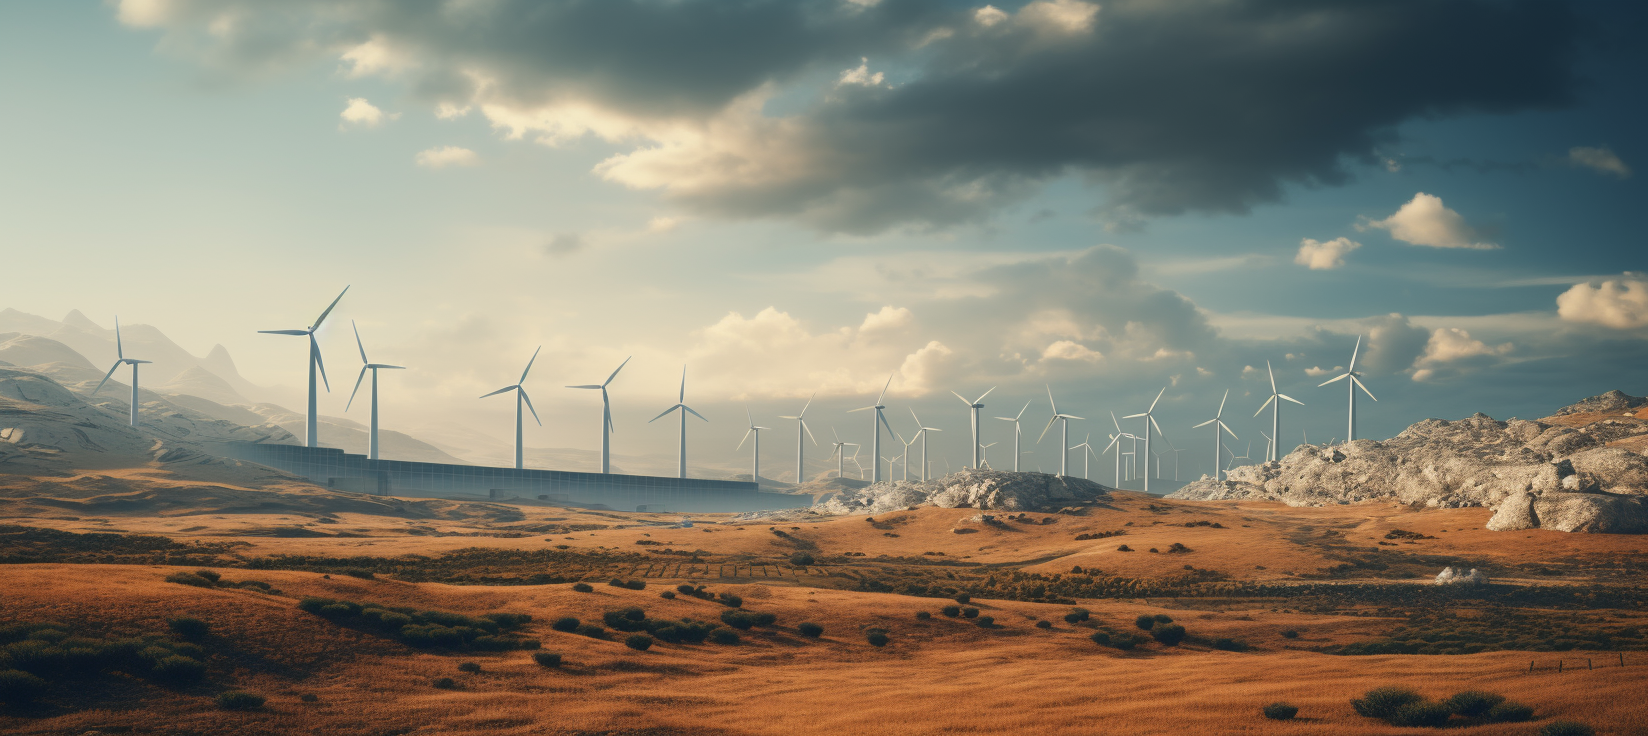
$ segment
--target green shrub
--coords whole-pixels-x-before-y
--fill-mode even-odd
[[[1034,624],[1038,628],[1045,629],[1049,629],[1052,627],[1052,623],[1048,621],[1044,620],[1039,620]]]
[[[574,632],[579,628],[581,621],[574,617],[562,617],[553,622],[550,627],[554,630],[564,632]]]
[[[931,620],[931,613],[927,611],[920,611],[915,614],[915,617],[919,620]]]
[[[969,594],[965,593],[959,593],[953,599],[959,604],[965,604],[969,603],[971,599]]]
[[[159,682],[176,687],[185,687],[196,683],[205,678],[206,666],[201,662],[189,657],[172,654],[168,652],[168,656],[161,657],[154,662],[150,671],[151,677]]]
[[[770,612],[759,612],[754,614],[755,620],[755,625],[760,626],[771,626],[776,623],[776,615]]]
[[[1156,614],[1154,617],[1154,621],[1159,624],[1173,623],[1173,619],[1165,614]]]
[[[881,647],[887,644],[890,640],[888,634],[884,630],[878,629],[869,629],[866,633],[867,642],[871,645],[877,647]]]
[[[1135,618],[1135,624],[1137,628],[1148,631],[1153,627],[1156,622],[1153,616],[1146,614],[1142,614]]]
[[[1505,701],[1504,696],[1492,693],[1476,691],[1466,691],[1455,694],[1445,702],[1452,712],[1464,717],[1475,718],[1484,717],[1494,707]]]
[[[1212,641],[1211,647],[1218,650],[1237,652],[1242,652],[1247,650],[1248,646],[1244,643],[1240,641],[1228,638],[1219,638]]]
[[[165,581],[168,582],[198,587],[209,588],[215,587],[214,583],[210,580],[200,576],[190,573],[184,573],[180,572],[171,574],[165,577]]]
[[[1392,717],[1398,708],[1421,701],[1422,697],[1418,693],[1406,688],[1394,687],[1382,687],[1366,692],[1361,699],[1353,699],[1351,703],[1356,713],[1365,717],[1387,720]]]
[[[1158,642],[1166,646],[1176,646],[1186,637],[1186,632],[1183,626],[1178,624],[1158,624],[1151,631],[1152,637]]]
[[[1542,727],[1537,733],[1541,736],[1594,736],[1595,730],[1587,724],[1571,721],[1553,721]]]
[[[34,674],[14,669],[0,670],[0,701],[10,705],[17,705],[31,702],[47,690],[47,682]]]
[[[1076,624],[1085,619],[1080,614],[1073,612],[1064,615],[1064,619],[1067,623]]]
[[[1494,706],[1488,710],[1486,715],[1488,720],[1495,722],[1524,722],[1532,719],[1534,711],[1532,707],[1519,703],[1507,701]]]
[[[572,590],[579,592],[586,593],[593,592],[593,587],[586,583],[579,582],[572,585]]]
[[[434,680],[432,686],[438,689],[457,689],[458,685],[456,681],[450,677],[441,677]]]
[[[1090,619],[1091,614],[1087,609],[1080,607],[1074,607],[1069,615],[1073,615],[1078,616],[1080,621],[1085,621]]]
[[[804,622],[797,625],[798,632],[805,636],[812,638],[818,638],[822,634],[824,630],[822,626],[818,624],[809,622]]]
[[[660,597],[664,599],[675,599],[677,595],[675,591],[669,591],[667,590],[660,593]]]
[[[992,616],[980,616],[975,619],[975,624],[982,628],[993,628],[995,625],[994,620]]]
[[[1122,634],[1115,637],[1112,644],[1116,649],[1124,651],[1133,650],[1139,641],[1139,638],[1126,634]]]
[[[575,633],[591,638],[602,639],[606,638],[607,632],[605,628],[601,626],[592,624],[582,624],[576,629]]]
[[[1103,631],[1097,631],[1089,636],[1090,640],[1099,645],[1104,646],[1109,646],[1112,642],[1112,638],[1109,632]]]
[[[740,630],[747,630],[755,624],[755,616],[747,612],[736,610],[727,610],[721,612],[720,619],[724,624]]]
[[[959,616],[961,612],[961,607],[954,605],[947,605],[942,607],[940,611],[942,615],[953,618]]]
[[[979,609],[971,607],[965,607],[961,612],[963,617],[971,619],[978,617],[980,613]]]
[[[645,581],[632,579],[624,583],[623,587],[632,590],[643,590],[647,587],[647,583]]]
[[[209,630],[209,624],[197,618],[187,617],[168,618],[168,625],[179,637],[189,641],[197,641],[205,637]]]
[[[1291,629],[1287,629],[1280,632],[1280,634],[1283,638],[1290,639],[1296,639],[1299,635],[1298,631]]]
[[[741,607],[743,602],[741,597],[735,594],[726,592],[722,592],[717,596],[722,603],[730,607],[737,608]]]
[[[693,585],[687,584],[680,584],[676,586],[676,591],[682,594],[688,595],[692,595],[696,593],[696,589]]]
[[[221,579],[221,575],[215,571],[207,569],[202,569],[200,570],[196,570],[193,574],[210,582],[215,584]]]
[[[792,565],[803,567],[814,565],[816,561],[810,554],[798,552],[790,556],[789,560]]]
[[[737,632],[731,629],[722,627],[711,630],[708,634],[708,639],[713,643],[725,645],[735,645],[739,643],[740,638]]]
[[[645,634],[632,634],[625,639],[625,645],[630,648],[640,651],[646,651],[653,643],[653,638]]]
[[[1403,727],[1440,727],[1446,724],[1452,714],[1451,710],[1446,704],[1421,700],[1403,705],[1395,709],[1387,721],[1393,725]]]
[[[242,691],[227,691],[216,696],[216,702],[219,707],[228,710],[255,710],[262,707],[266,701],[265,697]]]
[[[470,674],[476,674],[481,672],[482,668],[480,664],[475,662],[463,662],[458,667],[458,671]]]
[[[644,630],[645,612],[639,608],[632,607],[615,611],[608,611],[603,614],[603,622],[609,627],[619,631],[630,632]]]
[[[560,667],[562,660],[562,656],[560,653],[544,652],[540,651],[533,654],[532,657],[535,662],[540,665],[547,668],[551,668]]]
[[[1297,715],[1298,709],[1297,707],[1285,702],[1275,702],[1267,705],[1263,707],[1262,712],[1266,718],[1276,720],[1288,720],[1292,719]]]

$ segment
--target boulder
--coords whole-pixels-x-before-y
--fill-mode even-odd
[[[929,505],[951,508],[977,508],[982,510],[1033,511],[1050,511],[1069,506],[1073,503],[1106,500],[1110,490],[1097,483],[1081,479],[1039,473],[965,469],[932,481],[885,481],[860,489],[845,490],[813,506],[814,512],[831,514],[870,514],[901,510],[914,506]]]

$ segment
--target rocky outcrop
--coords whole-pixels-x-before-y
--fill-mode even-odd
[[[1638,408],[1648,405],[1648,398],[1633,396],[1617,390],[1613,390],[1602,394],[1591,397],[1558,410],[1553,416],[1565,416],[1573,414],[1600,412],[1621,412]]]
[[[814,512],[830,514],[872,514],[904,509],[912,506],[931,505],[948,508],[973,508],[1012,511],[1034,511],[1053,510],[1075,503],[1103,500],[1109,498],[1109,489],[1088,480],[1038,473],[966,469],[931,481],[885,481],[862,488],[845,490],[812,506]]]
[[[1280,461],[1231,469],[1226,480],[1201,479],[1180,489],[1169,497],[1194,500],[1261,499],[1305,506],[1381,501],[1424,507],[1494,507],[1499,510],[1489,528],[1506,529],[1541,528],[1597,532],[1647,531],[1639,520],[1643,494],[1648,496],[1648,457],[1605,443],[1648,433],[1648,424],[1634,419],[1598,422],[1579,428],[1523,420],[1499,421],[1480,413],[1459,421],[1430,419],[1413,425],[1396,437],[1385,441],[1361,440],[1334,446],[1301,446]],[[1575,405],[1611,406],[1634,397],[1612,398],[1606,394]]]

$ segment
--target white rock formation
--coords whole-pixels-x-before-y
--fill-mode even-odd
[[[1055,509],[1076,502],[1108,499],[1110,489],[1088,480],[1037,473],[965,469],[932,481],[885,481],[860,489],[845,490],[812,507],[814,512],[829,514],[876,514],[921,505],[932,505],[949,508],[963,507],[1017,511],[1035,511]]]

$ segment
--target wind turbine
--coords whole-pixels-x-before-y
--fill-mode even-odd
[[[1122,476],[1122,458],[1124,454],[1118,443],[1123,439],[1137,439],[1132,435],[1122,430],[1113,410],[1111,414],[1116,433],[1111,436],[1111,441],[1104,450],[1109,451],[1113,446],[1115,450],[1116,470],[1115,474],[1116,482],[1116,488],[1121,488]]]
[[[928,432],[941,432],[941,429],[928,427],[924,426],[919,419],[911,407],[912,416],[918,425],[918,431],[912,443],[918,438],[922,442],[923,450],[921,455],[922,471],[920,480],[924,481],[928,481],[928,469],[927,456],[928,440],[926,436]]]
[[[1213,465],[1215,480],[1220,480],[1219,476],[1223,453],[1222,438],[1220,434],[1221,430],[1229,434],[1234,439],[1239,439],[1235,433],[1228,428],[1222,421],[1222,410],[1228,398],[1228,389],[1222,399],[1219,409],[1214,418],[1192,427],[1199,428],[1211,424],[1215,424],[1215,456]]]
[[[625,361],[600,385],[587,385],[567,386],[567,388],[600,390],[603,404],[601,467],[600,472],[604,474],[610,473],[610,434],[613,428],[610,409],[610,400],[607,388],[631,357],[626,357]],[[684,396],[684,376],[683,378],[683,398]]]
[[[780,418],[798,420],[796,475],[798,485],[806,482],[804,474],[804,458],[803,454],[804,448],[802,441],[802,433],[806,434],[807,438],[811,438],[815,446],[817,445],[816,439],[812,437],[811,433],[805,422],[805,413],[816,394],[816,392],[804,406],[803,410],[796,416],[781,416]]]
[[[990,468],[987,458],[987,448],[998,443],[992,442],[984,445],[981,448],[981,459],[982,467],[986,468]]]
[[[1069,448],[1070,449],[1082,449],[1084,461],[1084,479],[1090,479],[1090,457],[1096,455],[1090,445],[1091,434],[1089,432],[1083,443]]]
[[[1231,451],[1231,457],[1225,469],[1226,475],[1228,478],[1228,470],[1236,464],[1236,460],[1243,459],[1250,459],[1251,447],[1252,442],[1249,441],[1247,449],[1243,455],[1237,456]]]
[[[1349,399],[1349,409],[1347,431],[1347,442],[1353,441],[1355,437],[1355,391],[1358,387],[1372,399],[1378,401],[1358,378],[1360,374],[1355,371],[1355,364],[1362,336],[1358,336],[1356,346],[1353,350],[1353,355],[1345,373],[1322,383],[1320,387],[1348,378],[1350,381],[1348,385]]]
[[[981,440],[980,429],[980,411],[983,407],[982,401],[996,387],[992,387],[976,400],[970,402],[958,393],[951,391],[954,395],[971,409],[971,423],[973,450],[972,449],[973,466],[976,470],[979,466],[981,455],[980,444]]]
[[[1145,434],[1143,438],[1145,443],[1144,492],[1149,493],[1150,475],[1149,459],[1151,455],[1151,446],[1152,428],[1156,434],[1161,434],[1161,430],[1152,415],[1153,410],[1165,392],[1165,386],[1159,393],[1146,412],[1127,416],[1122,418],[1145,418]]]
[[[1052,427],[1054,423],[1063,420],[1061,424],[1061,437],[1060,442],[1061,452],[1059,476],[1065,476],[1067,468],[1068,444],[1068,420],[1084,418],[1059,413],[1049,386],[1047,388],[1050,401],[1053,411],[1053,415],[1038,441],[1038,445]]]
[[[854,454],[849,459],[853,461],[858,470],[859,479],[863,481],[864,475],[864,469],[861,462],[859,462],[858,457],[861,447],[858,443],[846,443],[855,447]]]
[[[1285,395],[1280,394],[1277,390],[1274,378],[1274,373],[1269,361],[1267,360],[1267,366],[1272,392],[1263,405],[1254,413],[1255,418],[1268,406],[1272,406],[1272,432],[1266,437],[1273,440],[1267,448],[1266,461],[1277,461],[1279,449],[1272,438],[1279,437],[1279,415],[1280,401],[1284,400],[1304,406],[1302,402]],[[1354,402],[1354,392],[1352,398]]]
[[[541,427],[541,422],[536,413],[524,388],[524,382],[541,348],[541,345],[534,353],[526,366],[518,383],[481,396],[483,398],[515,390],[517,397],[515,416],[515,469],[523,469],[523,437],[522,402],[530,412]]]
[[[1261,435],[1266,438],[1266,457],[1270,459],[1267,462],[1275,460],[1274,459],[1273,449],[1275,442],[1273,437],[1260,431]]]
[[[908,473],[909,455],[911,448],[920,434],[919,432],[908,441],[903,440],[902,435],[895,432],[900,442],[903,446],[903,451],[899,456],[895,456],[893,460],[896,461],[902,459],[902,480],[908,481]],[[893,467],[889,464],[889,476]]]
[[[684,389],[686,370],[685,364],[683,370],[680,391],[677,404],[667,409],[648,423],[653,422],[675,411],[679,411],[678,478],[687,478],[686,444],[685,440],[686,416],[689,412],[704,421],[709,421],[694,410],[684,404]]]
[[[893,430],[885,419],[883,413],[885,406],[882,402],[892,379],[895,374],[890,374],[889,379],[874,405],[851,410],[847,413],[870,410],[874,410],[874,417],[872,423],[873,440],[871,449],[874,462],[872,470],[872,483],[880,481],[880,430],[884,425],[891,434]]]
[[[372,373],[369,442],[369,460],[379,460],[379,416],[378,393],[378,369],[405,369],[401,366],[371,363],[368,359],[356,325],[351,319],[352,328],[357,339],[357,345],[363,362],[363,366],[345,410],[347,412],[368,370]]]
[[[320,351],[314,334],[350,287],[346,287],[320,315],[310,327],[303,329],[258,331],[262,334],[272,334],[306,336],[309,342],[309,366],[305,447],[318,447],[316,374],[318,369],[321,380],[329,393],[329,382],[326,378]]]
[[[858,447],[858,443],[848,443],[840,440],[838,433],[832,428],[832,433],[835,437],[834,450],[832,457],[837,460],[838,470],[838,478],[844,478],[844,464],[845,458],[844,447],[849,446]]]
[[[747,407],[746,412],[749,424],[746,434],[735,449],[740,449],[744,443],[754,436],[752,462],[752,480],[759,485],[759,465],[760,431],[772,429],[755,425]]]
[[[130,426],[134,427],[138,426],[139,406],[138,365],[152,363],[152,361],[125,358],[123,352],[123,344],[120,333],[118,317],[114,320],[117,342],[117,359],[103,379],[92,393],[94,397],[110,379],[115,371],[123,364],[131,365],[131,377]]]
[[[1020,442],[1022,431],[1020,425],[1020,420],[1032,401],[1027,401],[1027,403],[1015,417],[997,417],[998,420],[1009,421],[1014,424],[1014,453],[1013,472],[1019,472]]]

